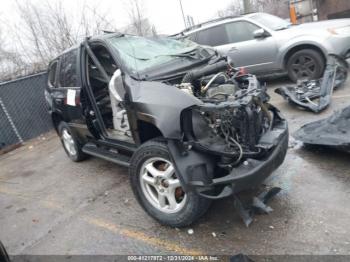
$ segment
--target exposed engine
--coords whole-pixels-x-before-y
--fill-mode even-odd
[[[203,101],[203,105],[195,108],[186,113],[186,121],[191,128],[186,130],[186,136],[196,148],[208,151],[221,157],[220,166],[225,167],[231,167],[241,162],[247,157],[253,158],[261,156],[263,149],[258,147],[259,141],[262,135],[271,128],[274,120],[268,102],[269,98],[264,87],[261,87],[255,76],[247,74],[243,75],[239,75],[239,70],[228,67],[227,62],[218,64],[210,65],[207,69],[202,69],[186,74],[181,84],[176,86],[183,91],[194,95]],[[208,74],[204,73],[207,70]]]

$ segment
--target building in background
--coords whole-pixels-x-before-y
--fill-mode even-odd
[[[333,19],[340,18],[350,18],[350,1],[348,0],[317,0],[316,3],[316,7],[318,11],[318,16],[319,20]]]
[[[295,12],[297,23],[302,23],[315,21],[319,20],[323,20],[341,18],[350,18],[350,0],[290,0],[289,2],[291,11],[291,15],[294,11]]]

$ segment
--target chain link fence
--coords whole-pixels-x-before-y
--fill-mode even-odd
[[[0,149],[16,144],[22,143],[27,140],[38,136],[52,129],[52,125],[50,117],[47,110],[44,93],[45,88],[47,81],[47,73],[42,73],[34,75],[3,83],[0,83]]]

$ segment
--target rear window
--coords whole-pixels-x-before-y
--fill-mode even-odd
[[[226,31],[224,26],[220,25],[215,27],[210,28],[197,32],[196,42],[202,45],[216,46],[223,45],[228,43],[228,39]]]
[[[77,49],[68,52],[62,55],[60,59],[61,62],[60,67],[59,78],[59,82],[61,87],[75,87],[78,85],[77,82]]]

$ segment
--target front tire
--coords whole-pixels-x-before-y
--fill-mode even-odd
[[[58,126],[58,133],[64,149],[66,153],[71,160],[75,162],[78,162],[83,160],[87,158],[86,154],[82,152],[82,147],[79,142],[76,136],[67,123],[62,121]]]
[[[142,145],[132,156],[130,168],[129,167],[130,180],[133,191],[139,203],[148,214],[162,224],[174,227],[182,227],[190,225],[205,213],[209,207],[211,202],[209,199],[206,199],[193,192],[185,192],[182,188],[181,182],[176,174],[173,163],[171,162],[167,145],[163,142],[152,140]]]
[[[297,82],[297,80],[308,80],[319,79],[322,75],[324,71],[325,66],[325,62],[323,57],[321,53],[317,51],[310,49],[303,49],[292,54],[289,58],[287,62],[287,69],[289,77],[292,81]]]

